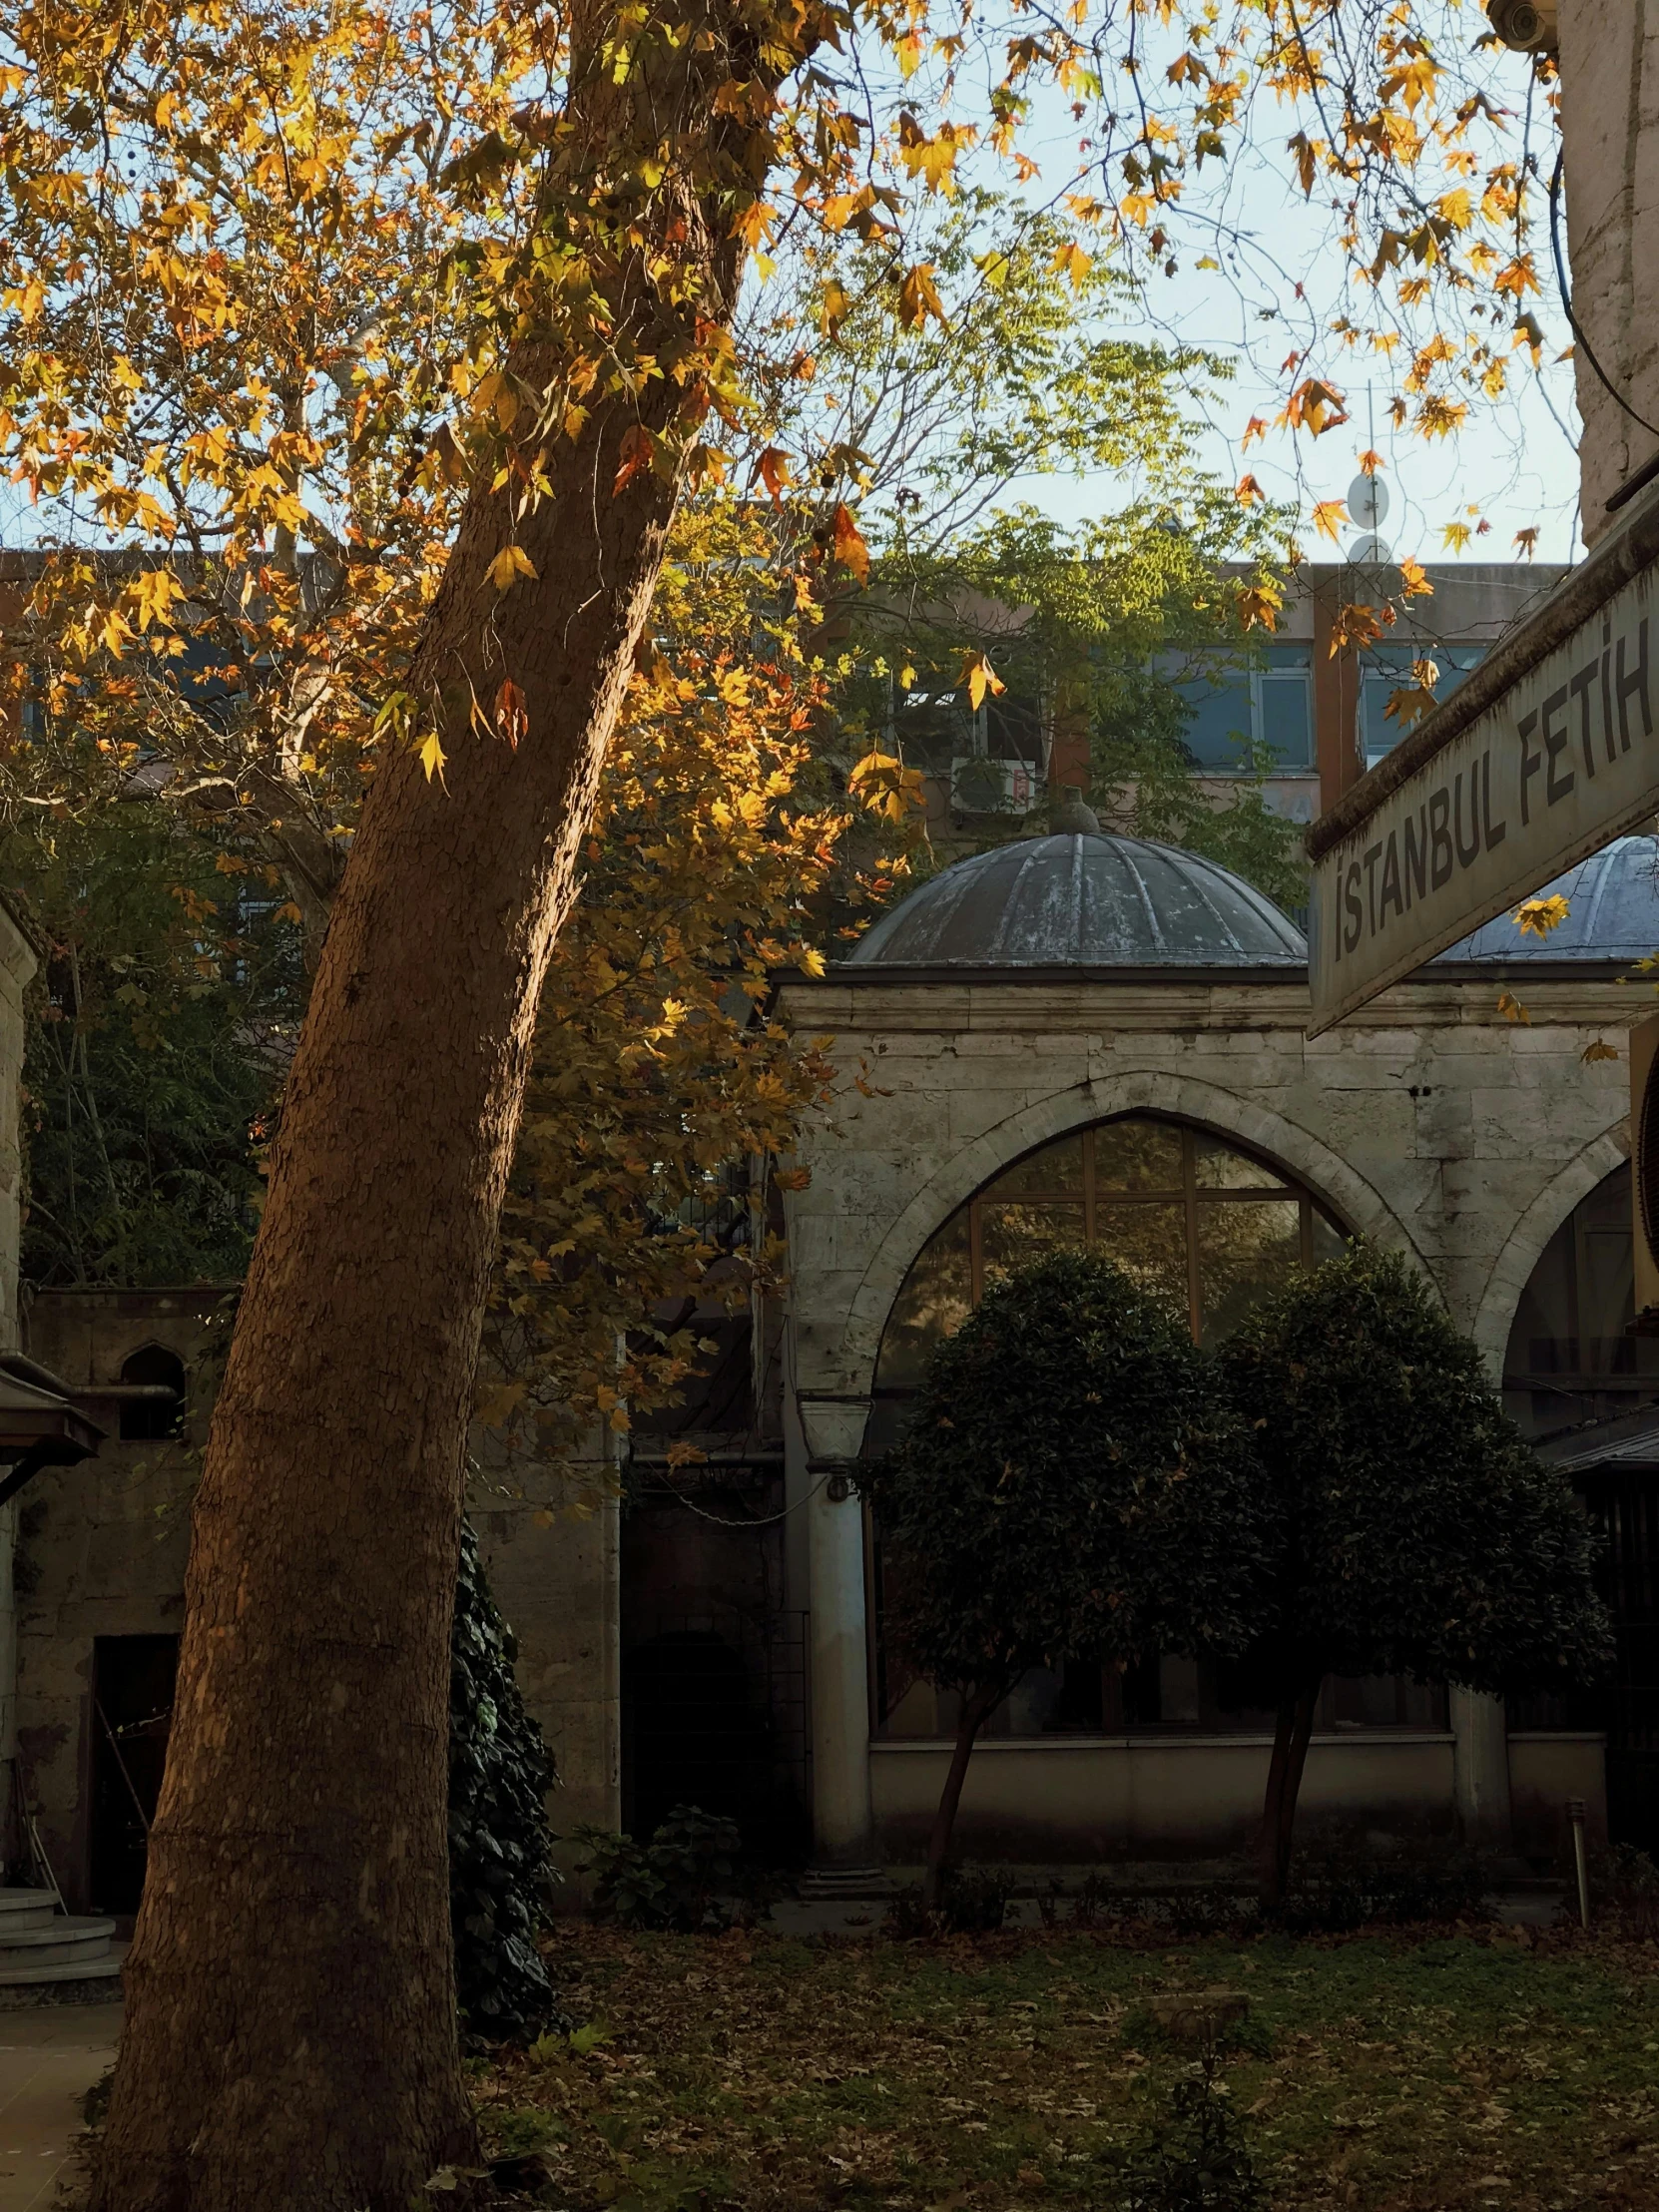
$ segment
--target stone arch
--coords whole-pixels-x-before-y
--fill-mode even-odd
[[[834,1359],[836,1386],[860,1391],[868,1386],[886,1318],[909,1267],[925,1242],[953,1211],[1006,1165],[1034,1147],[1091,1123],[1129,1112],[1163,1112],[1204,1126],[1271,1156],[1317,1194],[1358,1233],[1404,1254],[1413,1265],[1430,1273],[1405,1227],[1375,1189],[1331,1148],[1299,1125],[1255,1102],[1198,1079],[1149,1070],[1087,1080],[1031,1104],[982,1133],[939,1166],[887,1230],[867,1262],[849,1302]]]
[[[1520,1216],[1493,1265],[1484,1288],[1472,1335],[1492,1377],[1500,1376],[1509,1334],[1522,1293],[1551,1239],[1576,1206],[1630,1157],[1626,1125],[1621,1122],[1588,1143],[1557,1173]]]

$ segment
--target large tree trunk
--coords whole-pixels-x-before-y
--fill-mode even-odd
[[[929,1838],[922,1892],[923,1904],[930,1913],[940,1908],[953,1832],[969,1762],[978,1732],[1007,1691],[1003,1688],[985,1688],[964,1696],[952,1756]]]
[[[666,427],[684,392],[664,375],[632,395],[595,394],[581,435],[543,448],[553,495],[514,522],[505,495],[478,487],[466,509],[410,691],[442,692],[448,781],[428,780],[409,745],[387,746],[337,897],[283,1108],[271,1185],[195,1506],[177,1705],[142,1914],[127,1966],[128,2010],[94,2201],[107,2212],[406,2212],[435,2168],[475,2146],[456,2048],[444,1823],[450,1618],[458,1552],[462,1457],[482,1312],[540,985],[573,886],[579,839],[649,603],[675,494],[665,475],[642,468],[613,496],[632,426]],[[612,70],[574,68],[566,160],[630,175],[629,140],[708,162],[712,181],[669,178],[606,285],[615,325],[633,349],[672,361],[695,346],[694,319],[729,320],[738,274],[732,173],[756,142],[714,116],[710,86],[757,70],[730,50],[739,17],[710,8],[693,35],[618,86]],[[518,685],[528,723],[516,747],[468,728],[473,697],[488,711],[504,678]],[[643,268],[664,237],[704,282],[666,308]],[[498,592],[489,564],[516,541],[540,577]],[[546,344],[526,343],[513,366],[543,388],[560,365]],[[615,22],[593,11],[584,31],[589,62]]]
[[[1260,1900],[1264,1914],[1276,1913],[1283,1907],[1289,1880],[1293,1848],[1295,1816],[1322,1681],[1321,1677],[1280,1703],[1265,1801],[1260,1846]]]

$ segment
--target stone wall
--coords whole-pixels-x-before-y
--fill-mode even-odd
[[[1575,351],[1576,394],[1584,428],[1580,444],[1582,530],[1591,545],[1612,525],[1605,503],[1618,486],[1659,451],[1659,12],[1627,0],[1561,0],[1558,11],[1567,217],[1574,312],[1599,364],[1626,404],[1609,393],[1581,345]],[[1545,278],[1547,307],[1554,286]]]
[[[89,1905],[95,1639],[181,1632],[189,1512],[225,1331],[225,1287],[176,1291],[57,1291],[36,1296],[26,1316],[27,1349],[44,1367],[92,1391],[88,1410],[109,1432],[97,1456],[74,1468],[45,1470],[24,1493],[19,1514],[19,1748],[28,1763],[48,1851],[72,1905]],[[564,1834],[584,1821],[615,1828],[619,1815],[616,1511],[613,1471],[600,1463],[587,1484],[556,1482],[534,1467],[491,1465],[474,1488],[470,1505],[496,1599],[519,1639],[519,1683],[556,1756],[562,1785],[549,1806],[553,1827]],[[123,1361],[148,1343],[164,1346],[184,1360],[193,1392],[189,1432],[181,1442],[121,1442],[117,1405],[97,1397],[97,1384],[117,1382]]]
[[[172,1291],[59,1291],[34,1297],[24,1317],[29,1355],[68,1382],[92,1391],[85,1409],[108,1432],[96,1455],[75,1466],[45,1469],[24,1490],[18,1504],[18,1747],[36,1804],[47,1853],[73,1910],[89,1906],[90,1796],[95,1730],[94,1642],[100,1636],[177,1635],[181,1629],[190,1504],[207,1413],[202,1385],[224,1331],[224,1286]],[[193,1395],[185,1436],[178,1441],[121,1440],[118,1402],[96,1397],[97,1384],[117,1382],[124,1360],[148,1344],[165,1347],[183,1361]]]
[[[1631,1012],[1629,992],[1598,976],[1519,983],[1533,1019],[1511,1024],[1496,1014],[1498,980],[1448,977],[1399,984],[1332,1033],[1306,1040],[1307,984],[1298,978],[1220,983],[1090,981],[901,984],[885,979],[790,984],[783,1009],[797,1027],[832,1036],[846,1082],[832,1114],[806,1133],[799,1156],[813,1180],[788,1200],[797,1380],[803,1387],[865,1390],[889,1307],[916,1252],[955,1208],[1011,1159],[1064,1131],[1128,1110],[1169,1112],[1238,1138],[1282,1162],[1353,1229],[1413,1257],[1496,1367],[1522,1286],[1560,1220],[1628,1154],[1625,1060],[1583,1063],[1583,1047],[1599,1036],[1620,1037]],[[869,1096],[849,1080],[862,1066]]]
[[[929,1236],[973,1193],[1024,1153],[1070,1130],[1125,1112],[1157,1112],[1205,1126],[1279,1161],[1352,1230],[1412,1259],[1497,1374],[1521,1290],[1560,1222],[1628,1153],[1625,1059],[1584,1061],[1584,1047],[1628,1022],[1631,1001],[1607,975],[1525,978],[1528,1023],[1498,1016],[1499,977],[1464,968],[1401,983],[1336,1030],[1309,1042],[1306,980],[1274,976],[1184,981],[1176,970],[1136,979],[902,981],[877,970],[787,987],[783,1012],[796,1027],[832,1036],[844,1081],[830,1115],[806,1132],[799,1156],[812,1180],[788,1199],[794,1387],[854,1404],[869,1390],[884,1323],[908,1269]],[[1096,1742],[1092,1753],[1036,1742],[988,1761],[963,1802],[968,1848],[1051,1856],[1111,1838],[1136,1855],[1237,1849],[1265,1747],[1163,1742],[1156,1752]],[[810,1529],[809,1588],[836,1593],[811,1624],[815,1679],[833,1682],[833,1726],[814,1709],[817,1846],[826,1864],[911,1851],[948,1747],[939,1742],[867,1743],[867,1551],[850,1503],[831,1504],[794,1441],[788,1491]],[[1470,1839],[1535,1847],[1558,1777],[1570,1769],[1601,1821],[1600,1740],[1567,1737],[1547,1756],[1532,1748],[1514,1763],[1522,1819],[1512,1831],[1511,1765],[1501,1705],[1464,1693],[1451,1698],[1451,1730],[1407,1746],[1397,1732],[1351,1751],[1326,1746],[1309,1774],[1351,1818],[1390,1826],[1457,1825]]]

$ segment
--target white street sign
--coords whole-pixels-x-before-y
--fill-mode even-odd
[[[1550,620],[1553,602],[1493,656],[1493,677],[1518,664],[1521,672],[1471,715],[1465,710],[1493,685],[1471,676],[1468,700],[1451,697],[1310,833],[1316,861],[1311,912],[1312,1014],[1308,1034],[1318,1034],[1480,924],[1514,904],[1659,807],[1659,567],[1649,564],[1606,596],[1574,627]],[[1600,562],[1575,573],[1558,597],[1562,609],[1582,602]],[[1529,650],[1528,638],[1559,639],[1540,655]]]

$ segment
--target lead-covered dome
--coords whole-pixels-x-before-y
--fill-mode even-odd
[[[1659,950],[1659,840],[1647,833],[1618,837],[1543,886],[1537,897],[1563,896],[1569,905],[1568,917],[1545,936],[1521,932],[1508,909],[1440,953],[1430,965],[1526,961],[1631,962]]]
[[[868,967],[1301,967],[1307,960],[1306,938],[1270,900],[1232,872],[1196,854],[1144,839],[1104,833],[1070,832],[1012,841],[955,863],[921,885],[873,925],[849,955],[849,965]]]

